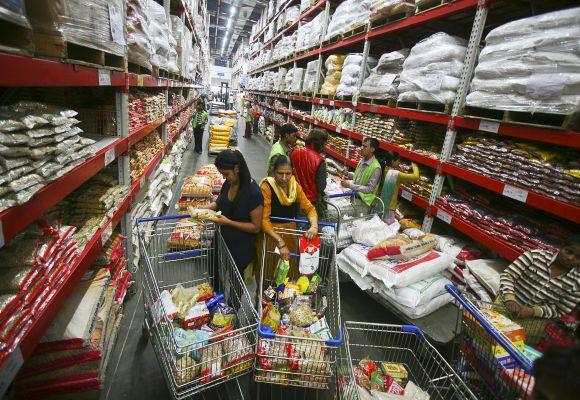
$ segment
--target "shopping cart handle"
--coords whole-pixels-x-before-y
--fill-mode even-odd
[[[356,193],[358,192],[343,192],[345,193],[340,193],[328,195],[325,197],[329,199],[344,197],[350,197],[359,195]]]
[[[339,328],[338,332],[339,336],[337,339],[329,339],[325,341],[325,342],[327,346],[336,347],[340,346],[343,340],[343,336],[342,329]]]
[[[164,253],[163,258],[166,261],[173,261],[187,258],[198,257],[202,255],[201,250],[197,249],[193,250],[189,250],[177,252]]]
[[[450,294],[475,318],[478,323],[482,325],[487,332],[501,345],[516,362],[519,365],[524,369],[526,373],[531,374],[533,365],[531,361],[517,351],[512,343],[504,338],[497,329],[487,321],[481,312],[468,301],[461,296],[458,291],[456,286],[448,283],[445,287]]]
[[[181,214],[177,215],[168,215],[155,217],[143,218],[137,218],[136,221],[137,224],[148,222],[157,221],[167,220],[178,219],[189,218],[192,216],[189,214]]]
[[[280,222],[284,223],[288,222],[305,223],[309,224],[310,222],[306,220],[300,219],[283,218],[279,217],[270,217],[271,222]],[[320,226],[327,226],[334,227],[337,225],[333,223],[323,222],[319,221],[318,224]]]
[[[264,327],[261,323],[259,324],[258,325],[258,331],[259,337],[267,339],[275,339],[276,335],[275,333],[271,331],[271,327],[269,330],[268,328],[270,327]]]
[[[401,328],[403,332],[413,333],[420,337],[420,338],[424,340],[425,338],[424,332],[418,327],[414,325],[402,325]]]

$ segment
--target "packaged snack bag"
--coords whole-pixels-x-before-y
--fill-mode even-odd
[[[320,238],[317,234],[313,240],[309,242],[304,236],[301,237],[299,243],[300,255],[299,270],[301,274],[306,275],[314,274],[317,270],[319,265],[320,249]]]
[[[285,283],[290,268],[290,264],[288,260],[280,259],[279,260],[277,266],[277,268],[275,274],[275,282],[277,286],[278,286]]]
[[[203,325],[211,321],[211,317],[208,308],[205,303],[201,302],[197,303],[189,309],[185,317],[182,322],[182,329],[194,329]]]

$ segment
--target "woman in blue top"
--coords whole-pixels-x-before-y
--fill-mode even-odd
[[[210,220],[221,226],[221,233],[240,272],[244,277],[244,271],[255,259],[255,242],[256,234],[260,232],[264,201],[261,190],[257,184],[252,178],[243,155],[239,151],[225,150],[216,156],[215,165],[225,180],[217,200],[207,207],[215,211],[221,211],[221,215],[215,217]]]

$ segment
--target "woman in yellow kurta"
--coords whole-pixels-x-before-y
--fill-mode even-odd
[[[298,245],[298,235],[280,234],[276,229],[289,230],[296,230],[296,222],[281,222],[271,221],[269,217],[296,219],[300,209],[310,223],[310,228],[304,233],[307,240],[312,240],[318,232],[318,217],[315,208],[308,199],[303,190],[294,177],[290,158],[285,155],[277,155],[272,160],[272,177],[265,178],[260,184],[264,200],[264,208],[262,220],[262,229],[268,238],[268,252],[273,251],[277,247],[281,257],[287,260],[290,259],[290,253],[299,254]],[[258,260],[262,261],[262,250],[264,236],[262,234],[258,241]],[[266,277],[271,277],[276,265],[267,265]],[[291,264],[290,277],[296,273],[296,261],[292,260]]]
[[[385,210],[384,220],[388,223],[393,222],[398,202],[398,193],[400,184],[414,182],[420,178],[419,169],[415,163],[412,163],[412,173],[404,173],[398,170],[400,161],[400,157],[398,153],[392,152],[387,152],[387,159],[390,165],[385,175],[380,198],[384,202]]]

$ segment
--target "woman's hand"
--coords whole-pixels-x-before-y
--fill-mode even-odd
[[[532,318],[534,315],[534,310],[532,307],[522,306],[521,306],[519,311],[517,315],[520,318]]]
[[[505,306],[510,313],[514,316],[518,316],[519,313],[521,308],[520,304],[513,300],[509,301],[507,301],[505,302]]]
[[[221,226],[228,225],[231,223],[230,219],[223,215],[220,214],[218,215],[211,216],[205,219],[210,222],[214,222],[216,224]]]
[[[350,182],[347,180],[342,180],[341,183],[342,187],[347,188],[351,187],[350,186]]]
[[[306,231],[305,236],[305,237],[308,241],[312,241],[317,234],[318,233],[318,229],[316,226],[312,226]]]
[[[288,246],[282,241],[280,242],[279,242],[277,246],[281,256],[284,260],[289,260],[290,256],[290,252]]]

